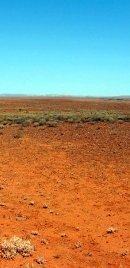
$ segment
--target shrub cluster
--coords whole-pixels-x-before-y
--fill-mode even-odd
[[[20,114],[14,115],[16,114],[1,114],[0,117],[0,128],[1,128],[5,125],[13,125],[15,124],[24,126],[28,126],[32,125],[35,126],[39,126],[46,125],[52,127],[56,126],[59,122],[79,123],[92,122],[112,122],[123,121],[127,122],[130,121],[130,113],[126,114],[118,113],[119,112],[99,111],[81,111],[79,112],[63,112],[59,113],[53,112],[33,113]]]
[[[6,238],[3,238],[0,242],[0,256],[3,258],[10,259],[14,258],[17,254],[19,254],[25,257],[26,256],[30,256],[34,250],[34,246],[32,245],[31,245],[30,241],[26,240],[23,239],[16,236],[14,236],[10,239]]]

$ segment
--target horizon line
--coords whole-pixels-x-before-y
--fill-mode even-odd
[[[2,97],[18,97],[16,98],[21,97],[32,97],[36,98],[34,97],[50,98],[98,98],[100,99],[105,98],[107,99],[112,98],[112,99],[116,98],[123,99],[130,98],[130,95],[106,95],[108,96],[100,95],[94,95],[96,96],[90,95],[85,95],[87,96],[81,95],[75,95],[59,94],[28,94],[16,93],[18,94],[12,93],[1,93],[0,95],[0,99]]]

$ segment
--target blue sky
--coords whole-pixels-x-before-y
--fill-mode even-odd
[[[71,95],[96,96],[130,95],[130,0],[0,0],[0,94],[48,94]]]

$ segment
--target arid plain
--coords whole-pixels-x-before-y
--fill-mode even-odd
[[[33,268],[37,267],[56,268],[126,268],[130,267],[130,195],[129,187],[130,177],[130,122],[120,120],[116,122],[95,121],[91,122],[60,122],[54,126],[31,124],[25,126],[21,124],[1,124],[0,135],[0,238],[17,236],[29,240],[36,248],[30,257],[24,257],[19,254],[13,259],[9,259],[0,257],[0,268]],[[51,111],[60,112],[77,112],[81,110],[113,111],[125,114],[130,112],[130,100],[65,99],[15,98],[0,98],[0,114],[15,114],[19,115],[23,112],[27,114]]]

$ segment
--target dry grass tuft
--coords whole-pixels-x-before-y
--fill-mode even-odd
[[[32,245],[31,244],[29,240],[25,240],[16,236],[14,236],[10,239],[6,238],[3,238],[0,242],[0,256],[3,258],[10,259],[14,258],[17,254],[19,254],[25,257],[30,256],[34,250],[34,246]]]

